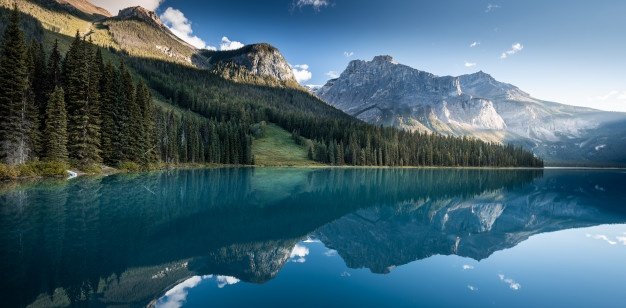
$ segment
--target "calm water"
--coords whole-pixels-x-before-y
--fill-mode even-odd
[[[0,189],[0,303],[4,306],[61,306],[75,304],[174,307],[180,306],[201,307],[224,305],[321,307],[346,305],[373,306],[591,306],[623,307],[626,297],[626,171],[504,170],[311,169],[216,169],[180,171],[44,182]]]

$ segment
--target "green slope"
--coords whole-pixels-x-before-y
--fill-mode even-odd
[[[264,127],[263,136],[254,140],[252,150],[256,165],[263,166],[320,166],[321,164],[307,158],[307,149],[295,143],[290,133],[283,129],[273,124],[269,124]]]

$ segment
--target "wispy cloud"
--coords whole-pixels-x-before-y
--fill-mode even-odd
[[[619,100],[626,100],[626,91],[625,91],[612,90],[607,93],[606,94],[588,98],[588,100],[593,101],[598,101]]]
[[[626,238],[624,237],[616,237],[616,240],[613,240],[608,237],[608,236],[601,234],[591,235],[593,234],[586,234],[586,237],[591,238],[596,240],[600,240],[604,241],[610,245],[614,245],[618,244],[618,242],[624,243],[626,246]]]
[[[192,25],[191,23],[180,10],[169,7],[159,16],[161,20],[169,30],[182,40],[197,48],[201,49],[206,48],[204,49],[216,50],[216,48],[212,46],[208,46],[202,39],[197,36],[193,35]]]
[[[345,51],[344,54],[345,57],[349,58],[353,56],[354,54],[354,52],[350,51],[351,52]]]
[[[464,64],[464,66],[468,68],[474,67],[478,64],[473,62],[467,62],[467,60]]]
[[[297,0],[294,6],[298,7],[299,8],[308,7],[312,7],[314,10],[319,11],[322,7],[326,7],[330,5],[330,1],[328,0]]]
[[[495,10],[500,8],[500,5],[492,4],[488,4],[486,8],[485,13],[489,13]]]
[[[325,74],[325,75],[332,79],[338,78],[341,75],[338,72],[334,71],[330,71]]]
[[[337,251],[332,249],[328,249],[324,254],[325,256],[332,257],[337,255]]]
[[[509,288],[513,290],[518,290],[521,288],[521,284],[520,284],[511,278],[508,278],[503,275],[504,274],[499,274],[498,276],[502,282],[503,282],[509,285]]]
[[[220,50],[224,51],[225,50],[233,50],[238,49],[244,47],[244,44],[240,42],[236,41],[231,41],[228,37],[224,36],[225,37],[222,37],[220,45]]]
[[[300,83],[310,80],[312,78],[312,74],[309,70],[309,65],[305,64],[300,64],[291,66],[292,67],[292,71],[297,81]]]
[[[480,42],[474,41],[468,46],[472,48],[477,47],[480,45]]]
[[[524,46],[520,43],[514,43],[509,50],[506,51],[501,54],[500,59],[505,59],[512,55],[513,55],[523,50]]]
[[[466,264],[465,263],[462,267],[463,270],[469,270],[474,269],[474,266]]]
[[[467,287],[470,291],[474,291],[478,290],[478,288],[474,286],[470,285],[467,285]]]

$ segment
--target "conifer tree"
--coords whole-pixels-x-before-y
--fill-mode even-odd
[[[47,62],[46,79],[45,83],[47,96],[50,96],[56,87],[60,87],[62,80],[62,57],[59,51],[58,46],[58,40],[55,40],[53,47]]]
[[[64,99],[64,92],[61,87],[57,87],[50,96],[46,110],[46,126],[44,144],[44,159],[50,161],[67,161],[68,157],[67,144],[67,114]]]
[[[116,151],[120,149],[114,149],[114,143],[117,138],[116,124],[114,116],[118,107],[117,104],[118,94],[117,90],[118,82],[118,74],[111,62],[106,62],[102,71],[100,85],[100,92],[101,98],[100,102],[101,124],[101,132],[100,141],[102,153],[102,157],[105,164],[110,165],[114,165],[118,164],[120,158],[115,155]]]
[[[114,114],[118,138],[117,146],[114,144],[120,152],[119,155],[120,161],[132,161],[134,149],[130,130],[131,112],[132,105],[134,105],[134,99],[135,91],[132,77],[125,64],[121,62],[119,70],[120,77],[119,80],[117,107]]]
[[[19,27],[20,20],[19,13],[15,5],[3,36],[0,54],[0,96],[0,161],[9,164],[18,164],[25,163],[31,154],[30,144],[29,120],[28,112],[29,108],[26,95],[27,91],[28,81],[27,51],[23,33]]]
[[[79,164],[84,165],[89,164],[88,130],[89,120],[88,98],[89,74],[87,65],[88,61],[85,43],[77,32],[63,63],[63,82],[65,94],[65,102],[67,107],[68,117],[68,147],[69,157]]]
[[[92,42],[86,45],[86,53],[89,76],[88,82],[87,101],[88,106],[87,107],[88,119],[86,135],[87,134],[86,142],[87,144],[87,155],[89,163],[98,163],[102,161],[101,156],[100,142],[101,122],[100,95],[101,70],[103,59],[98,47],[95,52]]]

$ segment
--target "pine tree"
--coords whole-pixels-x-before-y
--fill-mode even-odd
[[[90,44],[86,46],[86,53],[88,69],[89,73],[87,97],[87,111],[88,115],[87,132],[86,131],[87,136],[86,140],[87,146],[87,157],[90,164],[102,162],[101,156],[100,141],[101,122],[100,95],[101,70],[103,60],[99,48],[97,48],[97,52],[94,52],[94,48],[90,41]]]
[[[88,60],[86,52],[85,43],[77,32],[63,63],[63,81],[65,93],[65,101],[68,113],[68,147],[69,157],[77,163],[82,165],[86,165],[90,163],[88,139],[89,112],[88,97],[89,83]]]
[[[3,37],[0,55],[0,99],[0,160],[8,164],[18,164],[25,163],[31,154],[30,144],[29,117],[29,103],[26,96],[28,83],[27,51],[23,33],[19,27],[20,20],[19,13],[15,5]]]
[[[102,157],[105,164],[110,165],[114,165],[118,164],[120,158],[115,156],[116,150],[114,147],[114,142],[117,138],[117,134],[115,118],[115,113],[117,108],[118,91],[117,93],[118,79],[118,74],[111,62],[107,62],[102,71],[100,85],[100,97],[101,131],[100,142],[102,153]]]
[[[116,124],[118,139],[114,146],[120,151],[118,154],[120,161],[128,161],[132,160],[134,151],[130,125],[131,117],[131,106],[135,104],[134,99],[135,91],[132,77],[130,73],[123,62],[121,61],[119,71],[120,76],[119,81],[117,107],[114,116]]]
[[[148,165],[156,161],[155,144],[156,146],[155,131],[154,106],[150,91],[144,82],[140,82],[137,87],[137,99],[136,99],[141,110],[142,117],[143,135],[142,155],[141,157],[143,165]]]
[[[67,144],[67,115],[64,97],[64,92],[61,87],[56,87],[50,97],[50,99],[47,104],[46,115],[46,126],[44,148],[44,159],[50,161],[67,161],[68,157]]]
[[[46,83],[45,81],[47,100],[49,97],[52,94],[56,87],[60,87],[62,80],[62,57],[59,51],[58,46],[58,40],[55,40],[52,50],[48,59],[47,65],[46,76]]]

